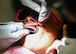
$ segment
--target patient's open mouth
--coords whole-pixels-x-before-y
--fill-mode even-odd
[[[30,34],[33,34],[37,32],[38,30],[38,29],[37,25],[29,25],[26,27],[24,27],[30,31]]]
[[[37,32],[35,30],[31,28],[27,28],[30,32],[30,34],[33,34]]]

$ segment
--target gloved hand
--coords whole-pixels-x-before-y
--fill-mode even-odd
[[[38,20],[40,23],[46,21],[50,15],[51,14],[51,10],[52,10],[51,6],[48,7],[48,6],[43,3],[42,2],[41,8],[39,14]]]
[[[63,38],[67,38],[64,40],[65,46],[61,45],[58,47],[59,51],[59,54],[76,54],[76,38],[68,38],[67,26],[65,24],[63,27]]]
[[[51,54],[53,49],[56,49],[57,50],[57,54],[59,50],[58,51],[58,46],[63,44],[61,42],[60,40],[55,40],[51,46],[47,48],[46,53],[47,54]]]
[[[28,7],[32,9],[33,10],[34,10],[39,13],[40,9],[40,5],[36,2],[39,2],[39,0],[20,0],[22,4],[23,5]]]
[[[5,23],[1,22],[0,23],[0,50],[6,49],[7,48],[17,41],[19,40],[24,36],[30,33],[29,32],[28,30],[23,28],[23,23],[21,22],[3,22]]]
[[[65,44],[65,46],[61,45],[58,47],[59,51],[59,54],[76,54],[76,39],[71,38],[67,38],[65,41],[66,46]]]
[[[61,40],[57,40],[57,38],[53,43],[46,51],[46,53],[52,53],[50,52],[53,48],[57,50],[57,54],[61,54],[63,51],[64,53],[65,54],[65,51],[61,48],[63,47],[60,48],[60,46],[63,46],[65,48],[67,47],[65,47],[67,43],[68,43],[70,42],[65,43],[65,41],[67,38],[67,25],[64,25],[63,28],[63,38]],[[59,50],[61,49],[61,51]],[[66,52],[66,54],[67,54],[67,53]]]
[[[20,0],[23,5],[28,7],[32,9],[33,10],[34,10],[39,13],[38,21],[41,22],[42,22],[47,19],[51,12],[51,8],[52,10],[51,5],[52,4],[47,5],[48,3],[46,2],[52,2],[49,0]],[[40,4],[39,5],[39,3],[40,3]]]
[[[29,30],[23,28],[23,23],[21,22],[6,22],[2,23],[4,22],[0,22],[0,39],[5,38],[17,38],[22,35],[25,34],[23,35],[29,34]]]

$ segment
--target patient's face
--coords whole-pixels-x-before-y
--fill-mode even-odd
[[[28,29],[29,29],[30,33],[32,34],[37,32],[38,31],[38,27],[37,24],[38,26],[37,20],[32,17],[33,16],[27,16],[24,20],[24,27]]]
[[[30,16],[29,16],[25,18],[24,21],[24,27],[30,30],[32,34],[27,35],[24,40],[23,47],[27,48],[34,51],[35,52],[39,52],[39,50],[41,54],[43,54],[46,50],[53,42],[55,39],[55,33],[56,35],[55,31],[56,33],[56,28],[55,30],[56,27],[54,23],[53,24],[52,20],[49,21],[43,25],[41,24],[43,26],[38,26],[38,22],[33,18]],[[54,26],[55,26],[55,27],[54,28]],[[54,32],[53,33],[53,31],[54,31]],[[36,33],[35,34],[35,32],[36,32]]]

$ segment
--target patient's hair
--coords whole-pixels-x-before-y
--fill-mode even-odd
[[[39,18],[38,17],[38,13],[32,10],[26,9],[25,9],[22,11],[21,12],[18,17],[19,17],[19,20],[23,20],[28,16],[30,16],[34,18],[35,19]]]

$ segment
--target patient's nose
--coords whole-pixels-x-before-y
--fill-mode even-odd
[[[37,21],[35,19],[28,17],[25,19],[24,20],[24,24],[26,24],[31,23],[29,24],[33,23],[37,23]]]

